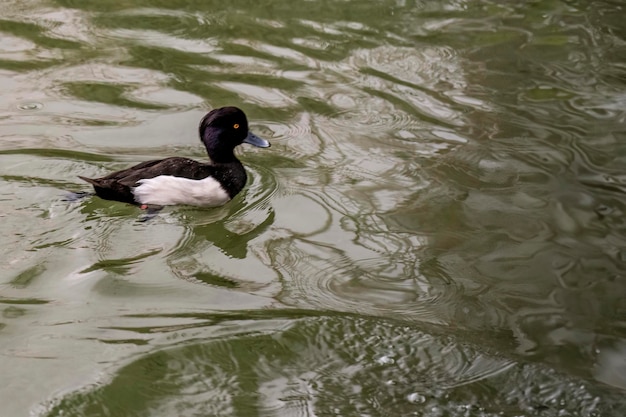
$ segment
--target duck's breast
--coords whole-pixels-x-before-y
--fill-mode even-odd
[[[141,204],[156,205],[186,205],[210,207],[223,205],[230,200],[230,197],[219,181],[212,177],[196,180],[168,175],[162,175],[153,178],[138,180],[138,185],[133,190],[134,197],[137,202]]]

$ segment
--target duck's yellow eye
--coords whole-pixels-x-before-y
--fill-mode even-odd
[[[239,128],[239,124],[234,124],[233,127],[234,129],[238,129]]]

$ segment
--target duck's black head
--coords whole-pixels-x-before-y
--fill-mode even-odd
[[[235,147],[245,142],[260,147],[269,147],[270,143],[249,132],[248,123],[245,113],[240,109],[236,107],[222,107],[211,111],[201,120],[199,128],[200,137],[206,148],[210,158],[215,162],[219,163],[232,161],[236,159],[233,152]]]

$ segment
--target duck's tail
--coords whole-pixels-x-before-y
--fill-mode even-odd
[[[82,176],[78,176],[80,179],[95,186],[99,186],[100,185],[98,180],[96,179],[89,178]]]

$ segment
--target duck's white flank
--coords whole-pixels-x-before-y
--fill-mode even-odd
[[[137,181],[140,185],[134,188],[133,192],[136,201],[141,204],[156,205],[188,205],[209,207],[222,205],[230,200],[228,193],[224,190],[219,182],[211,177],[200,180],[195,180],[172,176],[163,175],[148,179],[144,179]]]

